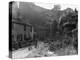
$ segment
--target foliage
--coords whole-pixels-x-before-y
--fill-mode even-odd
[[[60,49],[60,48],[63,48],[66,47],[70,45],[74,46],[75,49],[77,50],[78,47],[78,37],[77,38],[78,26],[77,25],[78,25],[78,13],[74,11],[74,12],[70,13],[61,19],[61,21],[59,25],[59,30],[58,31],[59,31],[59,34],[61,32],[61,34],[60,35],[58,34],[59,36],[61,36],[61,34],[63,35],[64,38],[63,39],[62,38],[58,40],[58,44],[56,44],[57,43],[57,39],[56,40],[55,42],[52,42],[52,44],[50,45],[50,50],[53,51]],[[56,33],[55,36],[56,38],[59,38],[59,37],[56,37]],[[57,32],[57,29],[56,32]],[[62,32],[61,31],[62,31]],[[54,34],[54,33],[53,33]],[[60,43],[60,44],[59,44]]]
[[[51,10],[48,11],[44,9],[41,9],[41,11],[44,10],[47,12],[41,12],[41,13],[35,10],[34,7],[32,8],[28,5],[27,4],[26,8],[24,7],[20,8],[22,9],[20,10],[16,13],[17,15],[15,18],[13,15],[13,19],[19,20],[17,21],[19,22],[30,23],[34,29],[34,36],[33,40],[27,39],[24,40],[19,42],[18,40],[18,43],[13,42],[13,46],[16,50],[17,49],[20,48],[19,45],[21,45],[21,49],[22,48],[25,47],[30,46],[27,44],[32,43],[29,45],[36,45],[37,42],[40,41],[49,43],[49,50],[53,51],[57,50],[61,48],[67,47],[69,45],[73,43],[73,44],[76,50],[78,46],[77,47],[78,41],[77,43],[78,39],[77,35],[78,31],[78,25],[77,27],[78,23],[78,12],[75,8],[75,11],[71,12],[70,11],[67,15],[66,13],[65,16],[61,18],[60,25],[59,22],[60,15],[61,17],[64,12],[65,14],[65,10],[61,11],[60,8],[60,6],[59,5],[55,5],[55,7]],[[17,46],[19,47],[15,48],[15,46]],[[25,9],[28,8],[30,10]],[[47,14],[44,13],[49,13]],[[19,43],[21,44],[17,44]]]

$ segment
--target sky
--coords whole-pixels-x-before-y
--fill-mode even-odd
[[[65,0],[65,1],[62,1],[62,0],[55,0],[55,1],[54,0],[26,0],[26,2],[34,2],[36,6],[36,5],[45,8],[45,9],[52,9],[54,7],[54,5],[57,5],[57,4],[61,6],[61,10],[65,9],[69,7],[69,8],[75,9],[76,8],[78,9],[78,5],[77,5],[79,2],[75,1],[75,0]],[[71,3],[71,2],[73,2]],[[18,4],[19,5],[19,4]],[[19,7],[19,6],[18,7]]]
[[[72,8],[73,9],[77,8],[77,5],[71,4],[63,4],[51,3],[43,3],[35,2],[35,4],[41,7],[48,9],[52,9],[54,6],[55,5],[60,5],[61,6],[61,10],[68,8]]]
[[[44,8],[48,9],[52,9],[54,4],[55,6],[56,4],[61,5],[61,10],[65,9],[69,7],[73,9],[77,8],[78,10],[80,2],[77,0],[26,0],[26,2],[33,2],[37,5]]]

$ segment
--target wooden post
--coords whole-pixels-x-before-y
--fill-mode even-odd
[[[26,35],[26,25],[24,25],[24,33],[23,38],[25,41]],[[25,35],[25,36],[24,37],[24,35]]]
[[[32,26],[32,32],[31,36],[33,40],[34,30]]]

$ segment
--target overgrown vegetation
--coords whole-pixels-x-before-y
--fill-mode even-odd
[[[59,5],[58,8],[56,7],[51,10],[49,10],[45,12],[40,13],[36,12],[35,13],[36,13],[34,17],[33,15],[34,13],[30,13],[28,12],[29,15],[26,15],[28,14],[23,12],[21,15],[22,10],[21,12],[20,10],[16,13],[17,15],[18,16],[11,18],[19,22],[24,22],[26,24],[28,23],[33,27],[34,31],[33,35],[33,39],[32,40],[29,34],[26,34],[25,37],[27,39],[23,39],[19,38],[22,40],[16,40],[16,42],[14,38],[11,38],[14,40],[12,40],[14,48],[13,50],[18,50],[16,49],[22,48],[33,45],[37,46],[39,41],[46,43],[48,43],[49,47],[49,50],[52,51],[56,51],[61,49],[65,50],[65,47],[66,49],[69,45],[70,47],[72,46],[78,53],[78,11],[76,9],[74,10],[71,9],[71,11],[70,8],[68,8],[70,11],[67,12],[67,9],[64,10],[60,10]],[[32,12],[34,11],[29,8]],[[23,32],[24,34],[24,31]]]

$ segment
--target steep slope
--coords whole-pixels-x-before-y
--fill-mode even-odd
[[[32,24],[41,24],[45,21],[43,20],[46,20],[44,16],[41,15],[42,11],[43,12],[48,10],[38,6],[37,7],[34,3],[28,2],[29,3],[25,2],[20,2],[19,7],[19,8],[16,7],[14,6],[16,6],[18,5],[13,6],[15,7],[14,9],[13,7],[13,16],[19,17],[20,18],[25,22],[27,23],[28,22]],[[43,22],[42,23],[42,21],[43,21]]]

